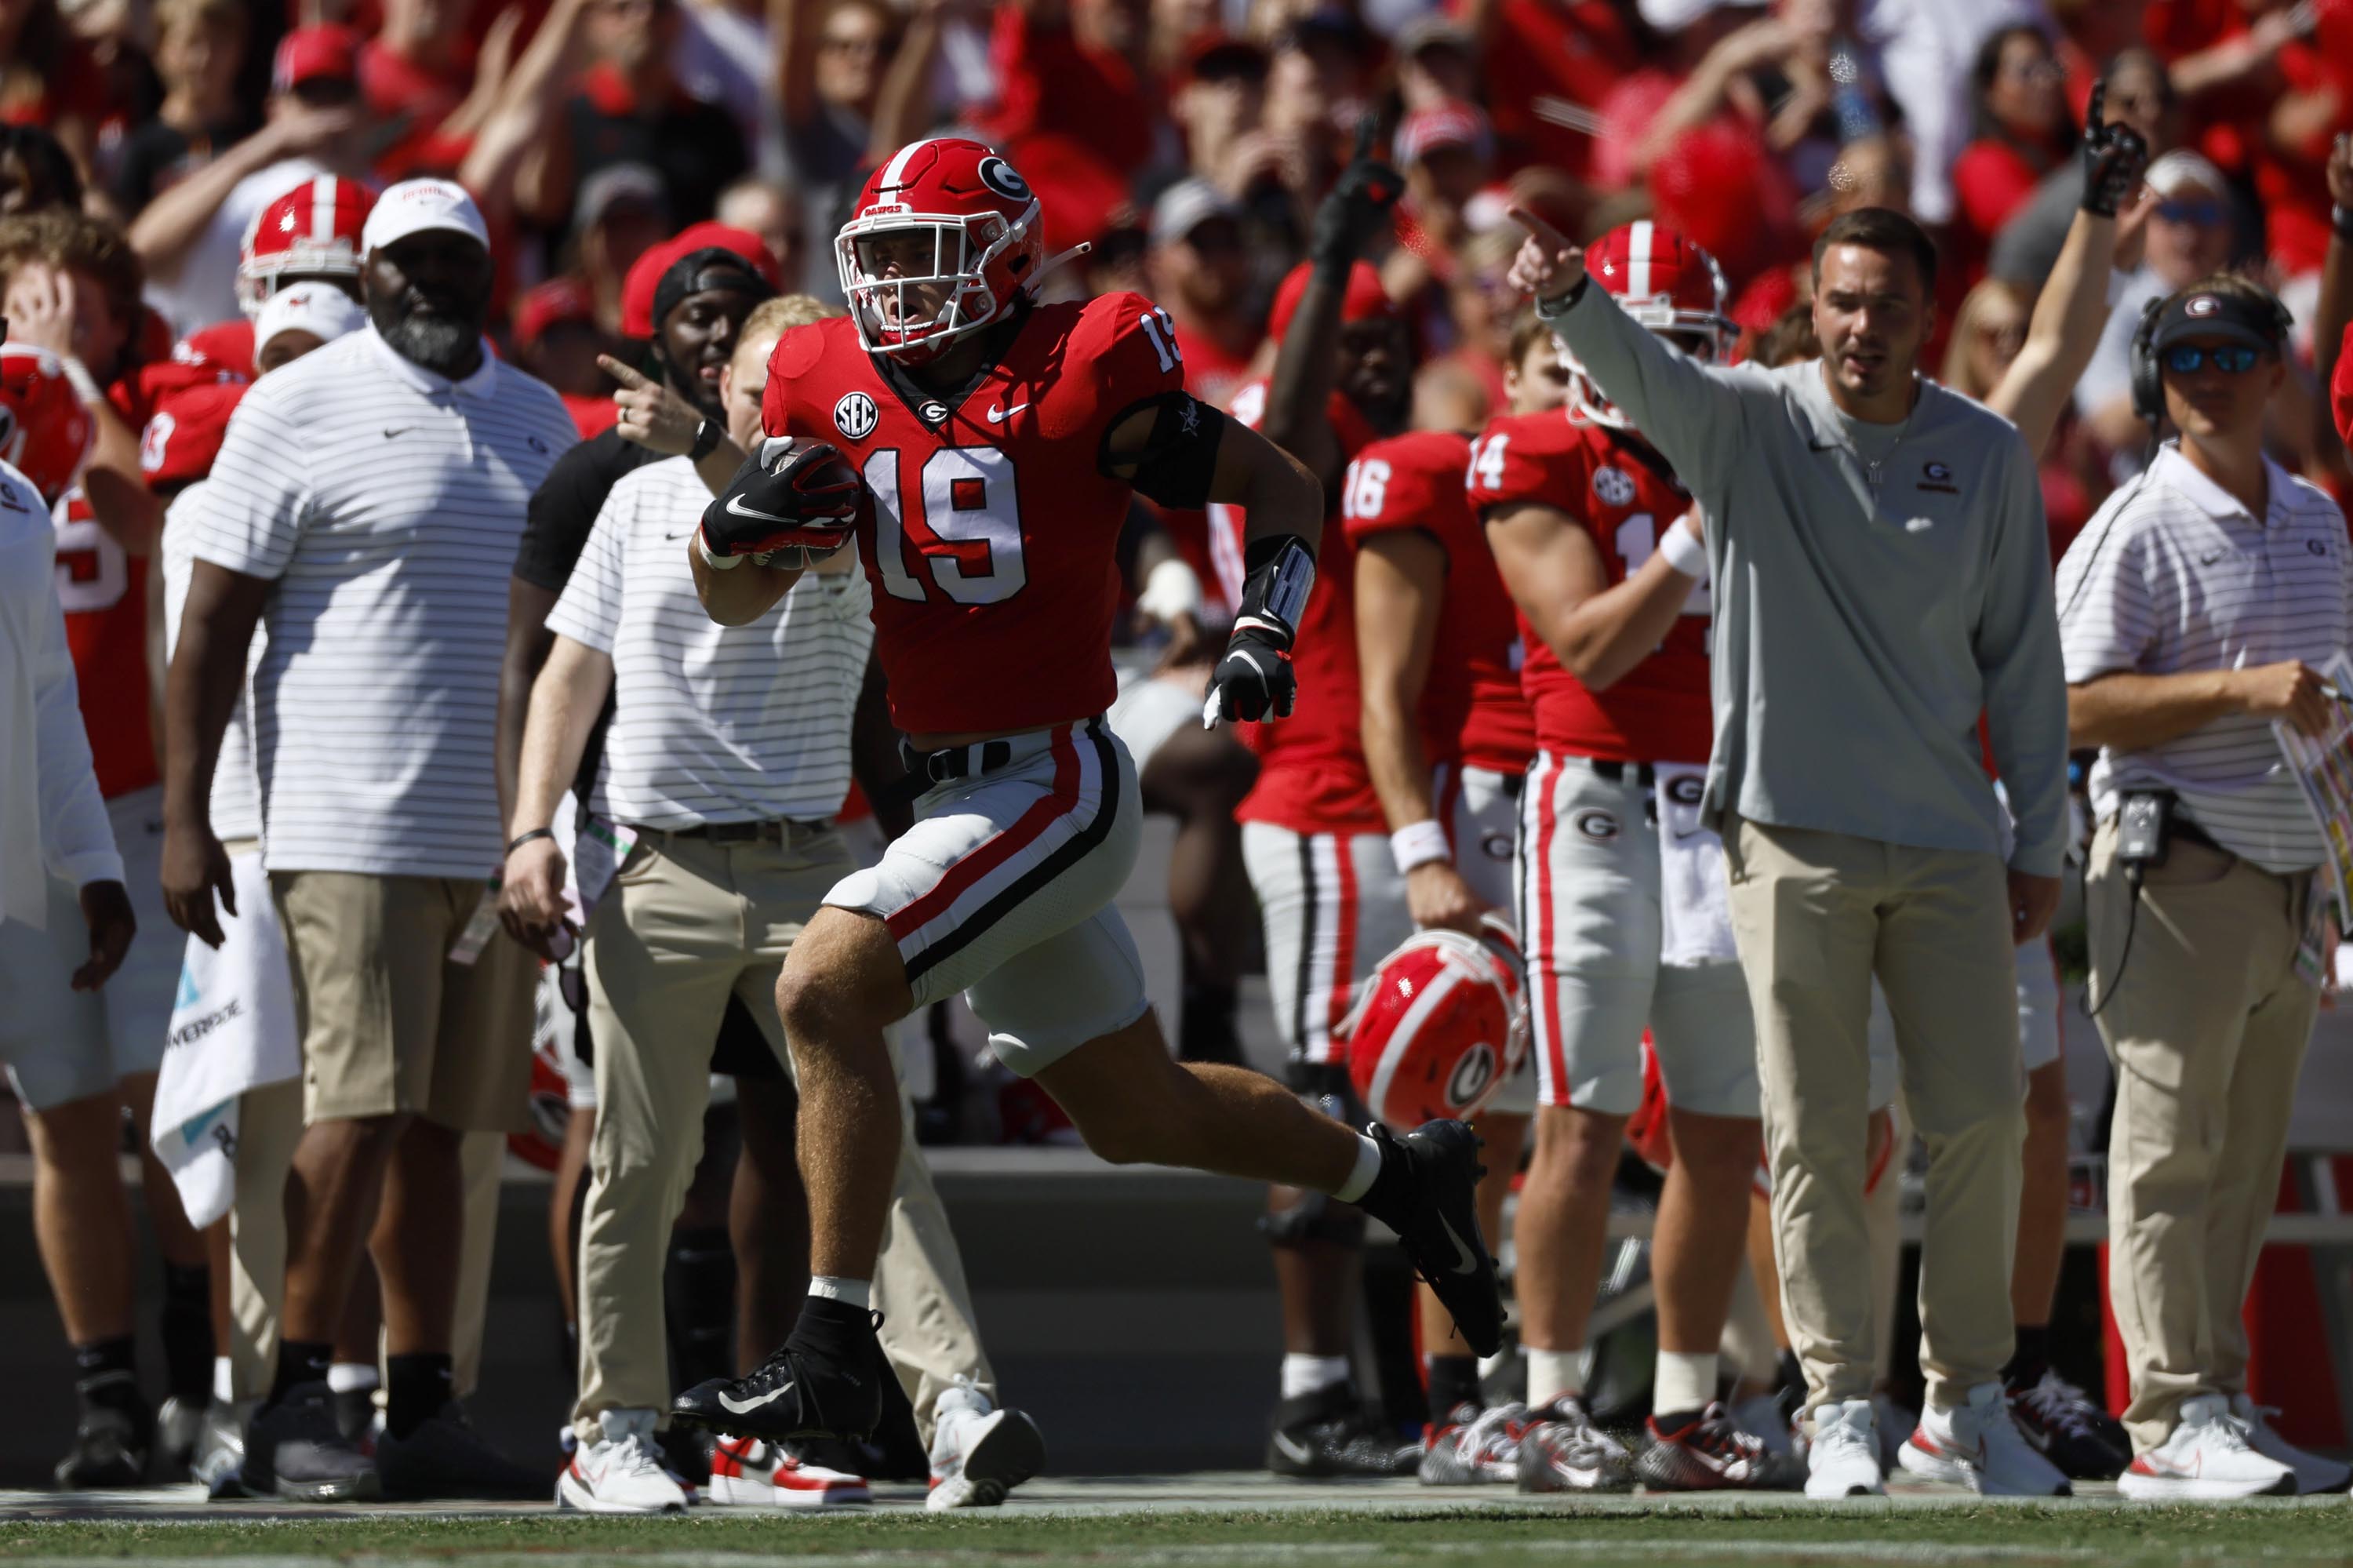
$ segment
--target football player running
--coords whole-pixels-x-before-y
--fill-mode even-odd
[[[871,1283],[899,1150],[897,1090],[881,1030],[913,1009],[963,990],[1003,1063],[1051,1093],[1096,1153],[1110,1160],[1187,1166],[1334,1192],[1389,1224],[1480,1351],[1500,1343],[1501,1296],[1475,1218],[1476,1138],[1457,1121],[1364,1136],[1308,1109],[1268,1078],[1238,1067],[1173,1062],[1145,998],[1137,953],[1110,901],[1134,863],[1140,808],[1133,762],[1099,718],[1116,691],[1109,652],[1118,527],[1132,493],[1185,509],[1218,499],[1249,509],[1250,576],[1230,645],[1210,683],[1210,715],[1253,721],[1287,713],[1296,690],[1285,657],[1314,575],[1321,488],[1297,462],[1188,396],[1170,323],[1134,293],[1040,305],[1032,291],[1046,271],[1039,203],[1011,164],[977,142],[938,137],[905,146],[869,178],[835,244],[849,315],[788,333],[772,358],[762,449],[705,512],[689,555],[707,611],[731,624],[762,614],[790,588],[808,556],[857,540],[874,593],[877,646],[913,774],[928,782],[914,825],[874,867],[844,879],[797,942],[778,980],[776,1002],[800,1072],[800,1151],[810,1221],[810,1296],[787,1342],[746,1377],[702,1383],[676,1398],[673,1419],[768,1440],[867,1435],[881,1411]]]
[[[1669,466],[1572,363],[1568,410],[1514,415],[1493,422],[1473,449],[1466,484],[1524,625],[1524,685],[1535,709],[1537,749],[1523,795],[1521,906],[1539,1087],[1536,1147],[1514,1225],[1531,1419],[1517,1455],[1524,1490],[1589,1489],[1631,1483],[1679,1489],[1794,1486],[1800,1478],[1716,1404],[1716,1352],[1744,1249],[1748,1189],[1760,1146],[1759,1086],[1749,1005],[1724,904],[1720,844],[1697,821],[1699,785],[1711,746],[1706,566],[1694,503]],[[1594,1426],[1582,1403],[1581,1358],[1625,1128],[1642,1097],[1641,1040],[1647,1025],[1664,1077],[1674,1159],[1660,1202],[1652,1255],[1661,1330],[1653,1410],[1639,1456]],[[1590,274],[1651,330],[1695,355],[1715,359],[1731,342],[1722,276],[1711,256],[1682,237],[1643,221],[1611,231],[1593,247]]]

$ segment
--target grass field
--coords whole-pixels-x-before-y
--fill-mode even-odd
[[[542,1568],[550,1562],[626,1559],[625,1568],[735,1568],[759,1559],[878,1568],[927,1568],[933,1564],[1115,1564],[1122,1568],[1212,1568],[1246,1563],[1441,1563],[1457,1568],[1560,1561],[1587,1568],[1654,1568],[1657,1564],[1959,1563],[2094,1563],[2105,1568],[2223,1563],[2353,1563],[2353,1510],[2339,1497],[2299,1504],[2219,1509],[1952,1505],[1815,1508],[1799,1504],[1620,1508],[1486,1506],[1442,1510],[1379,1508],[1153,1511],[1071,1516],[1014,1508],[997,1513],[936,1516],[911,1510],[848,1510],[821,1517],[709,1513],[674,1520],[596,1520],[567,1515],[459,1517],[391,1513],[330,1519],[39,1520],[0,1517],[0,1562],[69,1563],[111,1557],[148,1563],[366,1563],[423,1558],[459,1568]]]

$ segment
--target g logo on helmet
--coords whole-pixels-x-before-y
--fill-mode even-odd
[[[2200,295],[2189,300],[2184,306],[2186,315],[2196,317],[2203,317],[2220,313],[2220,304],[2218,299],[2210,295]]]
[[[879,421],[879,409],[873,398],[863,391],[853,391],[843,396],[836,404],[833,414],[838,429],[851,440],[862,440],[873,430]]]
[[[1494,1046],[1482,1041],[1472,1046],[1459,1061],[1447,1083],[1446,1097],[1452,1106],[1467,1108],[1478,1105],[1495,1078],[1498,1054]]]
[[[1031,197],[1031,191],[1025,179],[1001,157],[992,156],[983,160],[977,166],[978,177],[990,191],[1009,200],[1027,201]]]

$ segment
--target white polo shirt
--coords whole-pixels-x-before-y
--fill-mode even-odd
[[[2113,495],[2066,552],[2055,581],[2066,677],[2071,685],[2115,672],[2156,674],[2252,667],[2294,660],[2318,665],[2347,647],[2353,622],[2353,576],[2343,517],[2325,493],[2267,461],[2268,506],[2260,520],[2168,443],[2147,471]],[[2276,873],[2310,869],[2326,859],[2319,831],[2283,759],[2269,719],[2232,714],[2164,745],[2142,749],[2103,748],[2090,779],[2095,815],[2112,814],[2124,789],[2170,789],[2196,825],[2232,853]]]
[[[590,801],[591,810],[623,823],[674,830],[711,823],[829,819],[839,812],[850,783],[850,726],[873,639],[871,594],[863,572],[805,573],[777,608],[746,626],[726,627],[711,620],[698,600],[685,550],[710,496],[691,460],[679,456],[634,471],[617,482],[608,495],[546,628],[613,658],[615,710]]]
[[[403,358],[370,326],[342,337],[256,383],[234,413],[190,541],[193,556],[278,584],[263,614],[269,644],[251,675],[254,736],[269,868],[479,878],[499,864],[503,842],[492,768],[496,701],[507,616],[508,580],[529,498],[577,433],[559,397],[541,382],[489,355],[475,374],[455,384]]]
[[[242,684],[219,746],[209,800],[210,824],[216,837],[227,842],[257,840],[261,834],[260,794],[255,768],[249,694]],[[160,549],[164,582],[165,653],[167,661],[174,650],[193,575],[195,519],[211,484],[208,479],[189,484],[169,503]],[[267,626],[257,626],[248,651],[248,680],[268,647]]]

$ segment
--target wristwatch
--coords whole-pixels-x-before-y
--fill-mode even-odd
[[[714,450],[725,433],[720,423],[705,416],[698,423],[694,440],[688,454],[691,460],[698,461]]]

